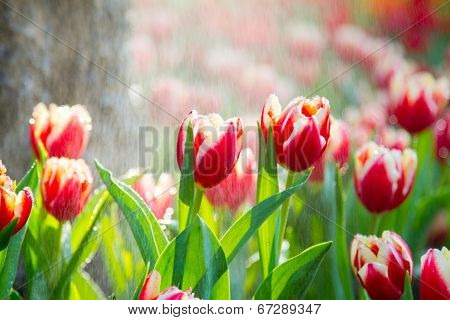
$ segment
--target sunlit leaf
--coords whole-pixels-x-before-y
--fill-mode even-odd
[[[173,285],[178,287],[183,290],[192,289],[196,297],[203,299],[230,299],[230,288],[228,268],[225,254],[218,240],[200,216],[196,215],[188,226],[173,240],[162,254],[156,265],[155,269],[159,271],[162,277],[161,291]]]
[[[256,205],[242,216],[230,227],[221,240],[222,247],[227,257],[229,264],[238,252],[248,240],[265,221],[274,214],[275,210],[280,207],[282,203],[302,187],[308,179],[311,171],[309,170],[300,175],[296,182],[289,188],[266,199]]]
[[[315,276],[323,259],[325,254],[331,246],[332,242],[327,242],[315,245],[305,250],[298,255],[288,260],[274,269],[264,281],[260,285],[255,294],[254,299],[261,300],[295,300],[302,299]]]

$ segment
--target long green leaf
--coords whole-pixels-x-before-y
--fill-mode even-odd
[[[325,254],[331,246],[332,242],[326,242],[312,246],[298,255],[288,260],[274,269],[264,281],[260,285],[255,294],[254,299],[261,300],[279,300],[302,299],[314,277]]]
[[[74,273],[71,281],[71,285],[69,299],[72,300],[101,300],[105,299],[105,295],[97,284],[91,278],[88,273],[80,270],[80,271]]]
[[[336,249],[336,258],[340,281],[346,299],[353,299],[354,297],[352,287],[351,268],[349,262],[350,261],[348,252],[346,220],[344,209],[344,199],[341,174],[339,168],[335,167],[335,182],[336,212],[337,220],[335,225]]]
[[[96,160],[96,165],[98,173],[110,194],[124,214],[137,243],[145,263],[149,263],[153,266],[156,262],[162,249],[167,245],[168,241],[157,220],[140,196],[130,187],[112,176],[111,172],[107,170]]]
[[[155,269],[160,272],[162,278],[161,285],[161,291],[173,285],[183,290],[192,289],[196,297],[203,299],[230,299],[230,289],[229,276],[226,256],[218,240],[213,233],[199,215],[196,215],[188,226],[173,240],[162,254],[156,265]]]
[[[300,176],[294,184],[289,188],[281,192],[274,195],[259,203],[239,218],[228,230],[221,240],[222,246],[227,258],[229,264],[232,260],[247,241],[266,220],[273,215],[275,210],[280,207],[280,205],[297,191],[305,184],[309,177],[311,169],[300,175]]]
[[[193,143],[193,132],[192,127],[190,121],[187,128],[185,145],[184,152],[183,162],[182,163],[179,190],[178,208],[179,232],[181,232],[186,227],[190,209],[194,202],[194,166]]]
[[[268,131],[268,138],[266,143],[259,124],[258,123],[259,141],[259,157],[258,170],[257,193],[257,204],[279,192],[277,168],[276,156],[273,139],[272,128],[270,127]],[[277,250],[279,246],[278,241],[278,237],[281,227],[281,220],[277,209],[275,214],[271,215],[261,226],[258,231],[259,250],[263,277],[266,277],[276,266],[278,258]]]
[[[27,226],[26,224],[22,229],[11,238],[7,250],[4,262],[0,272],[0,299],[6,298],[9,294],[13,284],[17,271],[18,261],[24,237],[25,237]],[[20,191],[27,186],[31,189],[34,195],[36,195],[36,191],[39,183],[39,177],[38,168],[35,162],[27,173],[17,185],[16,192]],[[31,214],[34,214],[34,208]]]

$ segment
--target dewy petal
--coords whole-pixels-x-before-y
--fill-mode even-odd
[[[160,293],[161,277],[161,276],[158,271],[154,270],[147,276],[141,292],[139,298],[139,300],[152,300],[157,299]]]
[[[434,300],[439,299],[443,299],[450,300],[450,252],[444,247],[441,251],[434,249],[429,249],[427,253],[421,257],[420,296],[421,299],[430,299]]]

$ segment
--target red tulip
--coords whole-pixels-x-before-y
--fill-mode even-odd
[[[217,207],[226,208],[234,212],[246,201],[253,202],[255,201],[256,187],[256,174],[257,164],[255,158],[251,149],[247,148],[242,151],[238,160],[231,174],[216,186],[206,191],[205,194],[207,198],[213,206]]]
[[[160,293],[161,277],[157,270],[153,270],[146,279],[139,297],[139,300],[195,300],[194,294],[192,294],[190,290],[182,291],[176,287],[171,287]]]
[[[48,159],[44,165],[41,184],[41,191],[44,204],[47,211],[61,221],[65,221],[73,219],[82,211],[91,193],[93,180],[90,169],[82,159],[77,160],[64,158],[57,158],[53,157]]]
[[[39,153],[38,142],[42,141],[43,145],[48,153],[49,157],[64,157],[76,159],[81,157],[85,150],[89,139],[89,132],[91,129],[91,119],[84,106],[76,105],[71,107],[67,106],[57,106],[51,103],[48,109],[43,103],[39,103],[34,109],[30,123],[30,137],[33,149],[39,160]]]
[[[436,122],[435,129],[435,145],[437,158],[444,163],[447,161],[447,163],[449,162],[450,142],[450,111],[448,111],[444,117],[444,118],[440,119]]]
[[[357,151],[355,159],[354,184],[356,193],[361,201],[368,210],[373,213],[380,213],[388,210],[392,210],[399,206],[406,198],[409,194],[412,188],[415,176],[417,165],[417,156],[414,150],[408,149],[401,151],[395,149],[391,150],[378,145],[373,142],[369,142]]]
[[[402,129],[396,130],[391,127],[382,128],[375,138],[376,143],[380,145],[384,146],[389,149],[396,149],[401,151],[409,147],[411,139],[409,133]]]
[[[173,209],[171,208],[176,190],[173,179],[169,173],[162,173],[159,178],[156,184],[152,174],[145,174],[133,184],[133,188],[143,199],[154,214],[157,219],[164,219],[165,217],[170,218],[173,213]]]
[[[225,179],[232,171],[241,151],[242,129],[241,119],[237,118],[233,118],[225,121],[217,114],[200,115],[195,110],[190,112],[183,122],[178,134],[177,149],[177,159],[179,167],[181,168],[184,155],[184,151],[188,122],[192,123],[194,135],[193,151],[194,155],[194,179],[196,184],[202,188],[210,188],[216,185]]]
[[[430,249],[421,257],[420,294],[420,298],[423,300],[450,300],[450,252],[447,248],[443,247],[442,250],[434,249]]]
[[[359,281],[372,299],[399,299],[403,292],[406,271],[411,275],[413,274],[413,262],[410,250],[407,245],[400,236],[393,232],[389,231],[384,231],[381,238],[374,236],[370,236],[356,235],[351,244],[351,262],[353,270]]]
[[[292,171],[297,172],[305,170],[313,165],[320,157],[326,148],[330,133],[330,109],[328,99],[316,96],[310,100],[304,97],[296,98],[290,102],[288,106],[282,111],[278,98],[274,95],[270,95],[263,108],[261,118],[261,125],[262,131],[267,140],[268,127],[273,126],[273,132],[278,164],[283,166]]]
[[[28,219],[31,211],[33,200],[33,196],[31,190],[27,187],[15,194],[16,184],[10,177],[6,175],[7,170],[0,160],[0,231],[12,221],[13,219],[18,218],[18,222],[13,232],[15,234],[24,226]]]
[[[406,76],[398,74],[392,80],[390,86],[390,111],[395,118],[399,125],[411,133],[418,133],[431,125],[436,119],[447,103],[448,95],[448,81],[443,78],[435,80],[431,74],[425,72],[421,72],[412,75]]]

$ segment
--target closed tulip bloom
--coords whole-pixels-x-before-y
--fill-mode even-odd
[[[198,187],[205,189],[210,188],[216,185],[225,179],[232,171],[241,151],[242,139],[242,124],[240,118],[234,118],[227,120],[223,120],[220,115],[216,114],[200,115],[195,110],[190,112],[183,122],[178,134],[177,149],[177,161],[180,169],[181,168],[184,156],[184,152],[188,122],[191,122],[194,135],[193,147],[194,159],[194,180]]]
[[[83,209],[91,193],[93,180],[91,172],[84,160],[80,159],[77,160],[64,158],[49,158],[45,164],[43,170],[41,185],[41,191],[44,205],[48,212],[61,221],[73,220]]]
[[[15,234],[24,226],[28,219],[31,211],[33,200],[33,196],[31,190],[27,187],[15,194],[16,184],[10,177],[6,175],[7,170],[0,160],[0,231],[14,219],[18,218],[17,224],[13,232]]]
[[[420,293],[420,298],[423,300],[450,300],[450,252],[447,248],[443,247],[442,250],[434,249],[429,249],[421,258]]]
[[[435,129],[435,144],[437,159],[443,163],[449,163],[450,143],[450,111],[448,111],[444,117],[436,122]]]
[[[190,290],[183,291],[174,286],[170,287],[162,292],[160,292],[161,277],[157,270],[153,270],[146,279],[139,297],[139,300],[195,300],[194,294],[192,294]]]
[[[405,276],[406,271],[412,276],[413,268],[413,262],[410,249],[401,237],[395,233],[390,231],[384,231],[381,238],[372,235],[370,236],[356,235],[351,244],[351,262],[353,270],[361,285],[365,288],[371,299],[399,299],[403,293]]]
[[[305,170],[312,166],[320,157],[326,148],[330,134],[330,108],[328,100],[325,98],[317,96],[311,99],[300,97],[293,99],[286,108],[282,111],[278,98],[274,95],[270,95],[263,108],[261,118],[261,125],[262,131],[267,140],[268,127],[273,126],[273,134],[277,159],[278,163],[291,171],[298,172]]]
[[[409,194],[413,186],[417,164],[417,156],[414,150],[408,149],[401,151],[393,149],[388,149],[373,142],[369,142],[359,149],[356,154],[355,159],[354,184],[356,193],[363,204],[371,213],[380,213],[388,210],[392,210],[399,206],[406,198]]]
[[[436,80],[431,74],[424,72],[420,72],[410,76],[396,75],[391,82],[390,87],[390,111],[395,118],[399,125],[411,133],[417,133],[429,127],[437,118],[447,103],[449,92],[449,87],[447,79],[443,78]]]
[[[89,139],[89,135],[91,128],[91,119],[85,107],[80,105],[70,106],[58,106],[52,104],[47,108],[43,103],[39,103],[34,109],[30,123],[30,137],[32,146],[37,158],[39,159],[39,151],[38,142],[42,141],[43,145],[48,153],[49,157],[63,157],[76,159],[82,156],[86,148]]]
[[[210,189],[206,190],[205,195],[212,205],[216,207],[229,209],[233,212],[237,211],[243,203],[247,201],[251,203],[255,201],[256,187],[256,177],[257,164],[253,152],[248,147],[242,151],[238,160],[231,174],[216,186]]]
[[[132,187],[142,198],[153,213],[157,219],[164,219],[166,215],[169,219],[173,213],[172,205],[176,189],[174,185],[174,182],[170,174],[166,173],[162,173],[156,182],[151,174],[145,174],[134,183]]]

